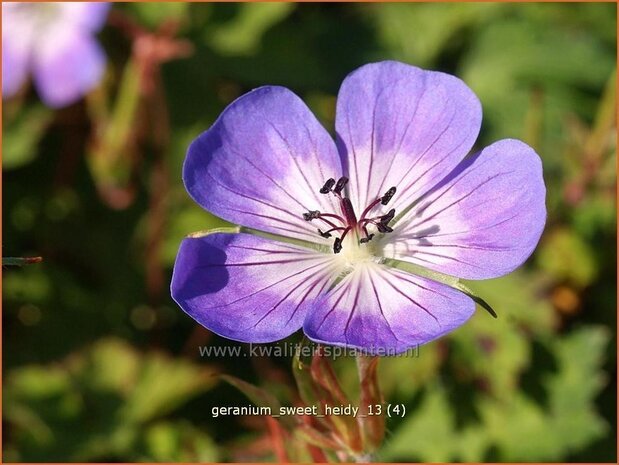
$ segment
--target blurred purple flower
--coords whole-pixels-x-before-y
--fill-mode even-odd
[[[2,3],[2,63],[3,67],[2,84],[3,97],[10,97],[16,94],[25,81],[29,73],[33,74],[34,81],[41,98],[46,105],[55,108],[65,106],[74,102],[93,88],[101,79],[105,65],[105,55],[93,35],[104,25],[109,7],[108,3],[82,3],[78,2],[48,3]]]
[[[173,299],[200,324],[225,337],[245,342],[267,342],[282,339],[302,327],[310,339],[318,342],[366,349],[374,353],[401,352],[414,345],[426,343],[462,325],[475,312],[472,298],[445,284],[394,268],[394,260],[411,263],[465,280],[502,277],[522,264],[534,250],[545,225],[545,191],[540,158],[527,144],[506,138],[468,157],[481,125],[481,105],[471,90],[456,77],[395,62],[382,62],[361,67],[346,78],[339,92],[336,113],[336,144],[298,97],[283,87],[261,87],[241,97],[226,109],[212,127],[197,138],[189,148],[183,171],[184,184],[192,198],[207,210],[231,222],[271,234],[217,233],[186,238],[180,246],[171,286]]]

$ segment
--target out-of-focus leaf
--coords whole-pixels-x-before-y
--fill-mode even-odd
[[[212,439],[206,434],[190,424],[185,422],[158,422],[148,427],[144,435],[144,446],[145,451],[141,461],[174,462],[218,462],[218,455],[216,445]]]
[[[546,236],[541,243],[537,258],[537,263],[540,268],[550,274],[556,280],[567,280],[580,287],[585,287],[595,279],[597,270],[594,253],[590,246],[579,237],[574,231],[565,228],[554,231]]]
[[[128,8],[130,8],[133,14],[135,14],[139,21],[149,28],[154,29],[166,21],[175,21],[179,22],[185,20],[190,4],[183,2],[162,2],[158,3],[156,9],[147,4],[137,2],[127,4]]]
[[[123,71],[113,110],[109,115],[101,111],[93,112],[93,115],[98,115],[94,122],[94,137],[87,159],[94,179],[99,189],[106,198],[111,198],[108,193],[118,188],[125,189],[130,180],[132,166],[134,161],[137,139],[137,115],[141,97],[139,69],[135,60],[130,59]]]
[[[2,157],[2,169],[11,169],[18,168],[30,162],[37,156],[39,143],[54,116],[54,112],[41,104],[31,105],[22,107],[18,113],[14,118],[3,118]]]
[[[3,278],[3,299],[10,301],[18,301],[34,303],[41,303],[48,299],[52,292],[52,284],[50,279],[41,267],[34,266],[21,269],[5,270]]]
[[[228,375],[221,375],[220,378],[233,386],[242,392],[251,401],[257,406],[261,406],[270,407],[273,412],[279,412],[280,403],[278,399],[266,390],[235,377]]]
[[[600,327],[587,327],[579,330],[564,338],[553,339],[551,345],[557,356],[558,372],[548,378],[546,385],[549,392],[550,408],[553,415],[553,426],[550,430],[555,438],[561,445],[558,452],[553,459],[557,460],[565,448],[572,453],[602,436],[608,430],[608,426],[595,411],[594,401],[601,388],[608,382],[608,378],[599,371],[599,367],[602,365],[605,351],[610,339],[609,331]]]
[[[380,455],[380,459],[384,461],[396,461],[400,460],[426,462],[430,461],[439,462],[451,462],[454,458],[454,417],[446,397],[446,392],[440,384],[435,383],[425,389],[425,396],[416,411],[407,413],[406,420],[392,437],[387,439],[386,443]]]
[[[124,342],[107,338],[82,352],[72,355],[61,365],[23,367],[13,371],[8,378],[3,399],[5,418],[14,430],[14,440],[21,445],[19,461],[92,461],[116,456],[142,458],[138,445],[149,441],[148,435],[156,434],[145,428],[147,423],[165,415],[200,392],[210,388],[215,381],[209,370],[182,360],[176,360],[159,353],[141,354]],[[198,461],[214,456],[212,445],[204,434],[196,436],[193,429],[182,426],[177,430],[179,434],[194,434],[195,448],[185,447],[184,443],[177,444],[185,453],[173,458],[178,461]],[[150,452],[164,454],[171,450],[162,445],[162,450]],[[157,460],[156,456],[148,456],[148,460]]]
[[[608,427],[595,411],[594,399],[605,381],[598,373],[608,339],[607,332],[599,328],[583,328],[564,338],[550,341],[548,347],[551,352],[556,358],[558,370],[547,377],[544,384],[549,398],[548,408],[543,408],[519,392],[515,392],[513,396],[503,401],[492,399],[486,399],[480,404],[482,417],[498,449],[501,460],[508,461],[557,460],[565,450],[574,452],[602,436]]]
[[[489,319],[484,315],[477,315],[473,317],[473,322],[479,320],[483,321],[486,327],[492,327],[496,325],[498,320],[505,320],[513,328],[519,328],[539,336],[551,333],[556,324],[555,318],[552,307],[548,302],[539,297],[543,290],[541,275],[529,273],[521,269],[501,278],[481,281],[470,281],[466,284],[478,294],[493,302],[499,316],[497,320]]]
[[[182,206],[170,212],[170,217],[168,221],[162,248],[162,261],[166,264],[173,264],[181,242],[187,236],[197,231],[218,229],[224,227],[229,224],[205,211],[199,206],[191,201],[186,193],[184,189],[177,194],[188,197],[183,201],[178,201]]]
[[[426,384],[431,382],[436,376],[442,361],[437,342],[414,348],[411,352],[406,352],[404,356],[384,357],[378,367],[380,384],[386,398],[389,398],[395,395],[399,395],[409,398]]]
[[[545,301],[538,298],[536,294],[538,290],[532,277],[521,272],[516,272],[506,277],[492,281],[472,282],[468,284],[480,294],[493,301],[500,317],[494,320],[483,314],[475,314],[468,323],[452,334],[454,363],[462,370],[467,369],[466,377],[487,383],[487,387],[495,396],[502,398],[510,396],[513,390],[517,386],[519,374],[530,361],[530,342],[527,334],[531,333],[544,336],[551,332],[554,322],[553,308]]]
[[[267,2],[265,3],[243,3],[238,5],[239,11],[233,19],[222,25],[209,28],[205,31],[207,43],[223,55],[245,55],[255,52],[264,33],[271,27],[289,15],[295,7],[295,3],[275,2]]]
[[[478,23],[496,15],[505,6],[495,3],[440,4],[422,3],[413,5],[401,3],[386,3],[362,7],[365,13],[376,21],[381,41],[391,50],[395,58],[422,66],[430,66],[439,54],[455,44],[448,42],[464,28]]]
[[[194,364],[181,360],[174,360],[159,354],[154,354],[142,360],[136,378],[131,397],[123,408],[122,415],[130,422],[145,422],[168,413],[197,394],[208,389],[215,384],[216,379],[213,373],[208,370],[197,368]]]
[[[479,395],[479,400],[475,404],[478,409],[479,419],[461,428],[458,427],[453,414],[454,408],[444,389],[438,384],[427,388],[423,399],[414,412],[409,411],[407,417],[383,448],[381,456],[382,460],[451,461],[483,461],[490,451],[494,450],[496,460],[512,462],[541,460],[554,461],[566,451],[575,452],[603,435],[608,427],[595,411],[595,397],[606,381],[599,373],[604,351],[609,339],[607,331],[596,327],[582,328],[564,339],[550,339],[546,346],[557,361],[557,371],[544,376],[543,383],[548,399],[547,405],[540,404],[524,394],[522,390],[509,389],[510,395],[499,398],[493,395]]]
[[[615,58],[613,53],[609,53],[594,37],[574,34],[569,31],[556,28],[539,28],[527,21],[512,18],[496,21],[488,26],[477,38],[464,60],[460,75],[476,93],[484,105],[484,116],[495,122],[489,129],[488,140],[495,140],[506,136],[523,137],[531,89],[540,89],[543,98],[545,139],[542,146],[534,147],[544,153],[547,146],[556,153],[562,142],[562,138],[556,136],[560,133],[561,115],[568,110],[566,102],[580,102],[578,107],[586,108],[586,96],[576,90],[575,86],[598,86],[604,83],[613,69]]]

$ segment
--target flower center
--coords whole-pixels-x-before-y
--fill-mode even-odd
[[[358,221],[350,199],[343,196],[342,192],[349,180],[345,177],[341,177],[337,182],[332,178],[328,179],[320,190],[321,194],[327,195],[332,194],[337,198],[341,210],[340,214],[332,213],[323,213],[317,210],[310,211],[302,214],[305,221],[317,220],[323,222],[328,228],[318,230],[318,234],[326,238],[336,235],[333,246],[334,253],[340,253],[343,247],[344,242],[348,236],[347,244],[368,244],[373,238],[375,234],[369,232],[368,228],[373,228],[382,233],[389,233],[394,230],[388,225],[395,215],[395,209],[391,209],[387,214],[371,216],[371,212],[380,204],[386,206],[396,192],[395,185],[389,189],[381,196],[376,198],[365,207]],[[367,256],[369,251],[365,250],[362,255]],[[357,251],[351,251],[356,257]],[[360,249],[360,247],[353,247],[353,249]]]

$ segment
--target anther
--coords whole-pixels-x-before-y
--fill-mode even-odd
[[[367,237],[361,238],[359,242],[362,243],[367,243],[372,240],[372,239],[374,236],[374,234],[369,234]]]
[[[388,233],[393,232],[393,229],[387,225],[383,223],[377,223],[376,226],[379,232],[384,233]]]
[[[341,194],[341,192],[344,188],[348,182],[350,180],[346,177],[341,177],[337,182],[333,191],[336,194]]]
[[[325,238],[328,238],[332,236],[329,232],[323,232],[322,230],[318,229],[318,231],[319,235]]]
[[[303,213],[303,217],[305,221],[310,221],[319,217],[320,215],[320,211],[316,210],[314,211],[310,211],[306,213]]]
[[[386,224],[392,220],[394,218],[395,214],[395,209],[391,209],[387,214],[380,217],[380,222],[384,224]]]
[[[342,249],[342,239],[340,238],[336,238],[334,242],[333,249],[336,254],[340,252]]]
[[[387,205],[388,201],[389,202],[396,192],[396,188],[397,187],[393,186],[382,196],[381,200],[381,204],[383,205]]]
[[[323,187],[321,188],[319,192],[322,194],[328,194],[331,190],[335,184],[336,182],[334,178],[329,178],[325,183]]]

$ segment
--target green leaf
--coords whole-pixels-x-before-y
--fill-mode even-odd
[[[364,8],[363,12],[376,23],[379,35],[379,40],[394,54],[394,58],[422,66],[430,66],[445,49],[453,44],[449,42],[455,38],[462,30],[494,17],[506,7],[502,5],[489,3],[413,4],[387,3]]]
[[[172,462],[199,462],[204,463],[217,462],[219,457],[216,445],[211,437],[202,431],[186,422],[158,422],[148,427],[144,435],[143,443],[144,451],[141,461]]]
[[[149,449],[139,450],[138,444],[151,441],[144,436],[163,434],[147,430],[146,425],[169,413],[201,392],[210,388],[216,381],[210,370],[181,359],[173,359],[160,353],[140,353],[126,343],[116,339],[107,339],[69,357],[60,364],[25,367],[13,370],[7,378],[3,402],[5,419],[15,431],[13,440],[19,445],[20,461],[95,461],[111,457],[123,457],[131,461],[139,459],[157,460],[148,453],[165,455],[171,450],[163,444],[160,450]],[[183,447],[184,455],[169,457],[169,461],[200,461],[198,450]],[[214,457],[212,447],[208,446],[208,438],[201,436],[192,440],[204,445],[204,457]]]
[[[580,287],[588,286],[597,276],[597,266],[594,252],[590,245],[581,238],[573,230],[562,228],[546,235],[541,243],[537,258],[538,267],[545,271],[558,281],[568,280]]]
[[[186,19],[189,7],[189,3],[179,2],[162,2],[158,3],[156,8],[154,8],[150,5],[136,2],[127,4],[127,7],[131,9],[133,14],[145,25],[150,29],[154,29],[167,21],[175,21],[180,22]]]
[[[34,160],[38,153],[38,145],[51,122],[54,116],[54,112],[41,104],[23,106],[14,118],[8,118],[6,114],[3,117],[2,160],[2,168],[7,170],[21,167]]]
[[[270,407],[273,412],[278,412],[281,404],[276,397],[266,390],[235,377],[228,375],[220,375],[220,378],[236,388],[244,394],[253,403],[257,406],[261,406]]]
[[[238,5],[238,14],[230,21],[222,25],[209,28],[206,32],[206,40],[217,51],[225,55],[248,55],[256,51],[263,35],[267,30],[288,16],[295,7],[295,3],[277,2],[266,2],[264,3],[243,3]]]
[[[454,419],[452,411],[447,400],[445,389],[438,383],[434,383],[426,389],[421,403],[413,413],[409,411],[403,423],[387,442],[379,456],[380,460],[390,462],[403,460],[407,461],[412,460],[422,462],[451,462],[454,457]]]

